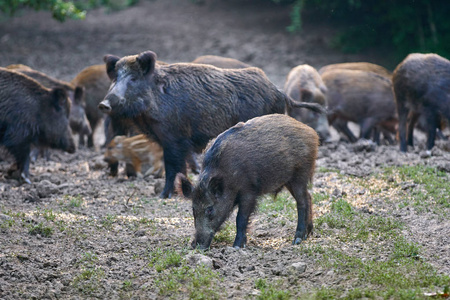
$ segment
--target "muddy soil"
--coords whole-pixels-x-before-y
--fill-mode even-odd
[[[157,197],[165,181],[150,176],[142,179],[127,179],[121,166],[119,177],[110,177],[102,158],[102,148],[95,151],[80,149],[72,155],[53,150],[50,161],[40,159],[31,167],[32,185],[22,185],[3,177],[12,162],[6,155],[0,165],[0,298],[5,299],[131,298],[163,298],[155,287],[156,270],[149,266],[148,254],[156,249],[186,249],[193,234],[193,221],[190,202],[180,198],[162,200]],[[306,63],[318,68],[326,64],[349,61],[367,61],[383,64],[383,55],[367,53],[356,55],[342,54],[330,48],[329,43],[335,32],[321,23],[306,24],[300,35],[289,35],[284,29],[289,23],[289,7],[270,4],[256,5],[250,1],[206,1],[201,5],[185,0],[144,1],[126,10],[111,12],[100,9],[90,12],[85,21],[55,22],[46,12],[28,12],[0,24],[0,66],[19,63],[27,65],[61,79],[69,81],[86,66],[101,63],[104,54],[129,55],[148,50],[156,51],[159,59],[168,62],[188,62],[200,55],[212,54],[232,57],[262,68],[271,80],[281,88],[290,69],[296,65]],[[285,225],[267,223],[264,215],[256,214],[252,221],[247,249],[234,250],[229,242],[216,242],[205,256],[224,279],[220,284],[223,297],[240,298],[259,295],[254,283],[257,278],[272,280],[285,276],[285,269],[297,261],[306,265],[306,271],[297,277],[303,291],[340,283],[339,275],[324,270],[307,256],[298,254],[295,246],[290,245],[296,223],[288,221]],[[406,154],[399,153],[398,146],[375,146],[365,141],[354,144],[344,143],[336,134],[334,141],[321,147],[312,191],[332,192],[336,196],[345,192],[348,197],[359,193],[344,186],[332,187],[329,173],[319,171],[326,169],[339,170],[341,175],[363,178],[382,172],[384,166],[425,165],[450,173],[450,143],[440,141],[429,156],[424,150],[424,135],[418,135],[417,148]],[[450,274],[450,222],[446,219],[385,203],[377,197],[368,197],[360,206],[397,218],[406,224],[404,236],[423,247],[425,259],[442,273]],[[96,285],[80,287],[80,276],[90,263],[102,270]],[[42,226],[51,220],[53,225],[51,234],[47,234]],[[317,243],[326,242],[325,237],[314,235],[309,238]],[[100,131],[97,135],[97,146],[103,142]]]

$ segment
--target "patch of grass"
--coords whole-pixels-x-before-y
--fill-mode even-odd
[[[42,214],[45,220],[46,219],[48,221],[55,221],[56,217],[56,215],[54,214],[52,209],[45,209]]]
[[[117,216],[109,214],[107,214],[100,222],[103,227],[109,230],[112,229],[112,225],[117,221]]]
[[[37,235],[38,234],[44,237],[50,237],[53,233],[53,228],[48,226],[43,226],[45,225],[41,222],[36,225],[30,227],[29,229],[29,233],[33,235]]]
[[[313,204],[319,204],[324,201],[326,201],[330,199],[330,195],[322,192],[318,193],[313,192],[312,195],[312,200]]]
[[[297,208],[295,199],[291,195],[288,191],[283,191],[278,193],[276,198],[274,199],[273,195],[268,195],[264,196],[259,200],[258,209],[259,212],[267,214],[274,218],[281,216],[290,220],[297,220]]]
[[[231,220],[227,220],[223,225],[221,229],[216,233],[213,239],[213,241],[218,242],[223,242],[228,244],[233,243],[236,235],[236,227],[235,223]]]
[[[185,249],[180,252],[172,249],[164,249],[158,248],[149,252],[150,261],[148,265],[153,268],[159,273],[155,280],[155,284],[158,289],[158,294],[168,298],[178,298],[187,294],[190,299],[218,299],[223,297],[223,290],[219,295],[218,286],[214,284],[219,278],[217,273],[204,265],[200,265],[195,267],[188,265],[184,259]]]
[[[387,179],[394,177],[396,177],[403,182],[411,182],[417,185],[406,190],[410,195],[408,203],[409,203],[421,209],[430,211],[444,217],[448,216],[450,205],[450,183],[449,185],[450,176],[446,172],[440,171],[435,168],[428,167],[421,165],[411,166],[391,167],[385,168],[385,171],[382,176]]]
[[[261,292],[258,296],[257,299],[264,300],[270,299],[268,300],[274,299],[278,300],[291,299],[291,297],[290,292],[281,287],[281,283],[275,284],[274,285],[267,283],[266,279],[258,278],[255,282],[255,288]]]

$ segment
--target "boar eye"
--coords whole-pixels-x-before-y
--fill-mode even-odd
[[[213,206],[209,206],[211,207],[207,207],[205,210],[205,215],[211,218],[213,214],[214,210]]]

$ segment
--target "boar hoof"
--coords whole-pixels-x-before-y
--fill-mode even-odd
[[[21,180],[26,183],[29,184],[31,184],[32,183],[30,179],[23,173],[21,173]]]
[[[296,237],[293,242],[293,245],[297,245],[301,243],[303,240],[301,237]]]

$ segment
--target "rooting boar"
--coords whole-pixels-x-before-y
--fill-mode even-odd
[[[308,183],[312,182],[319,141],[317,133],[310,127],[286,115],[274,114],[251,119],[245,123],[241,122],[219,135],[210,145],[205,153],[202,170],[197,184],[193,187],[188,179],[180,172],[177,176],[177,190],[187,197],[192,198],[192,202],[195,228],[195,237],[191,246],[203,249],[209,248],[214,235],[230,214],[235,206],[239,206],[236,220],[236,235],[233,247],[245,248],[246,240],[246,231],[249,218],[256,206],[258,196],[269,193],[275,193],[286,187],[295,199],[297,204],[298,222],[293,244],[297,244],[306,239],[313,229],[311,196],[307,190]]]
[[[75,145],[69,124],[70,102],[64,89],[60,88],[48,89],[33,79],[16,71],[0,68],[0,145],[4,146],[14,157],[16,162],[17,176],[13,170],[11,176],[31,184],[29,177],[30,150],[31,144],[60,149],[71,153],[75,153]]]
[[[142,165],[147,164],[151,166],[145,174],[152,174],[160,178],[164,173],[163,154],[163,150],[160,145],[155,142],[151,141],[143,134],[140,134],[132,137],[117,136],[108,144],[107,149],[104,155],[104,160],[110,164],[115,162],[122,161],[131,164],[139,177],[142,177]]]
[[[79,145],[85,145],[85,138],[87,135],[87,146],[90,148],[94,148],[94,140],[93,135],[95,130],[102,119],[104,118],[105,114],[98,109],[98,104],[102,101],[108,90],[111,83],[106,71],[105,64],[95,65],[86,67],[79,73],[76,76],[71,82],[73,85],[83,87],[85,91],[86,116],[92,130],[90,134],[79,135]]]
[[[347,121],[351,121],[360,125],[360,138],[369,139],[374,130],[392,131],[398,121],[392,89],[392,85],[390,80],[373,72],[357,70],[339,69],[332,69],[322,73],[322,78],[328,89],[328,122],[339,131],[345,134],[351,142],[355,142],[356,138],[347,126]]]
[[[391,72],[387,69],[379,65],[367,62],[348,62],[346,63],[339,63],[326,65],[319,69],[319,74],[322,74],[330,70],[339,69],[358,70],[363,71],[372,72],[387,78],[390,79],[392,78],[392,72]]]
[[[317,103],[327,108],[327,99],[326,97],[327,89],[320,75],[314,67],[305,64],[297,66],[290,71],[287,77],[284,87],[286,94],[296,101],[299,102]],[[330,139],[329,124],[326,115],[304,109],[293,107],[289,107],[287,110],[288,115],[302,122],[316,130],[322,142]]]
[[[73,133],[81,136],[89,134],[92,132],[91,127],[86,116],[85,108],[84,91],[83,87],[71,84],[71,83],[59,80],[41,72],[24,65],[18,64],[14,65],[10,65],[5,68],[16,71],[26,75],[34,79],[47,88],[61,88],[65,90],[72,103],[70,113],[70,125]]]
[[[162,65],[156,65],[156,54],[150,50],[139,54],[121,58],[110,55],[105,56],[107,72],[113,82],[105,98],[99,105],[100,109],[115,119],[131,120],[139,130],[160,144],[164,151],[164,161],[166,173],[165,186],[160,196],[164,198],[171,197],[174,190],[174,182],[177,172],[186,173],[186,159],[194,152],[199,152],[204,149],[210,139],[239,122],[266,114],[285,113],[286,106],[309,107],[318,111],[324,110],[321,106],[313,103],[295,103],[272,83],[260,68],[222,69],[209,65],[185,63]]]
[[[399,125],[400,151],[407,152],[407,145],[413,146],[413,132],[416,121],[421,116],[426,119],[427,144],[427,149],[431,150],[435,144],[436,131],[440,126],[441,118],[450,119],[450,61],[436,54],[426,54],[414,53],[409,55],[395,68],[393,76],[393,88],[395,96],[399,118]],[[408,114],[410,119],[408,124]]]
[[[245,63],[233,58],[230,58],[212,55],[207,55],[203,56],[200,56],[193,60],[192,63],[199,64],[207,64],[226,69],[238,69],[252,67],[251,65]]]

